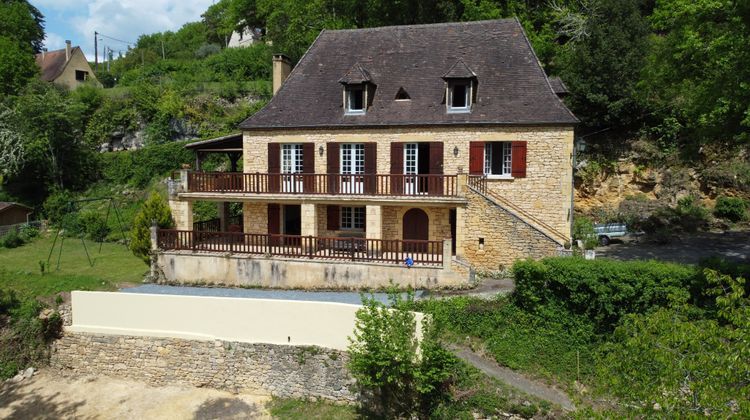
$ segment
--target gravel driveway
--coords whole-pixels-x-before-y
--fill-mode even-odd
[[[662,245],[651,242],[647,237],[638,237],[626,239],[620,243],[614,240],[609,247],[597,247],[597,258],[602,257],[622,260],[645,259],[654,259],[681,263],[696,264],[707,257],[718,256],[732,261],[750,264],[750,231],[731,231],[729,232],[701,232],[689,235],[676,236],[667,244]]]

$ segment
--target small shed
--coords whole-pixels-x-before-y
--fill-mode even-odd
[[[13,202],[0,202],[0,226],[11,225],[28,222],[30,216],[33,212],[33,208],[29,207],[25,205]]]

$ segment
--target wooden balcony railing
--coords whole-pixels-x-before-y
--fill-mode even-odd
[[[222,232],[207,232],[160,229],[157,234],[158,248],[164,250],[186,250],[194,252],[227,252],[241,254],[250,254],[311,259],[371,262],[394,264],[404,264],[406,259],[411,258],[416,265],[443,265],[443,241],[391,240],[356,238],[349,237],[345,238]]]
[[[457,175],[392,175],[370,174],[353,175],[333,174],[279,174],[219,172],[189,172],[188,178],[187,192],[213,192],[302,194],[357,195],[424,196],[452,197],[457,195]]]

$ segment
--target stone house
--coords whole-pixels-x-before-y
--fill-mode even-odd
[[[40,67],[42,80],[65,86],[70,89],[74,89],[82,84],[88,82],[100,85],[84,54],[79,46],[71,47],[71,41],[66,40],[66,48],[53,51],[43,51],[36,55],[36,64]]]
[[[173,186],[170,202],[179,232],[161,232],[158,241],[161,248],[195,256],[203,250],[254,260],[252,268],[245,262],[225,263],[218,259],[224,277],[241,284],[268,282],[256,273],[272,275],[276,285],[292,287],[293,275],[306,278],[297,287],[379,287],[391,280],[423,288],[465,283],[473,270],[494,271],[510,265],[518,258],[553,256],[570,240],[572,213],[572,161],[575,118],[558,96],[563,90],[550,83],[517,19],[487,21],[323,31],[293,69],[284,55],[274,56],[274,98],[261,110],[240,124],[241,134],[190,144],[197,155],[197,170],[205,153],[228,153],[234,172],[183,171]],[[194,224],[192,204],[197,200],[219,201],[221,217],[213,226]],[[180,277],[173,257],[160,257],[167,277]],[[227,202],[243,203],[241,220],[230,221]],[[241,237],[202,234],[207,230],[233,232]],[[179,262],[195,271],[200,264],[184,258]],[[272,267],[256,266],[265,258]]]

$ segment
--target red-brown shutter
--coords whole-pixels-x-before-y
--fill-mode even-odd
[[[373,142],[368,143],[364,143],[364,171],[365,175],[364,184],[364,190],[366,194],[375,194],[376,185],[377,161],[377,143]]]
[[[399,194],[403,193],[404,187],[404,183],[403,176],[398,176],[403,174],[404,143],[398,142],[391,142],[391,166],[390,171],[391,175],[391,194]]]
[[[525,141],[512,141],[511,156],[511,175],[515,178],[526,178],[527,154],[527,145]]]
[[[443,142],[429,142],[429,160],[430,158],[429,171],[430,175],[443,175],[443,155],[444,147]],[[428,191],[430,195],[443,195],[443,177],[432,177],[428,177]]]
[[[339,163],[340,155],[339,151],[341,146],[337,143],[327,143],[327,156],[326,171],[328,175],[328,194],[334,194],[338,192],[339,178],[337,175],[340,174],[340,167]]]
[[[268,184],[269,192],[276,192],[280,191],[280,168],[280,143],[268,143]]]
[[[470,142],[469,161],[469,174],[474,175],[484,175],[484,162],[485,142]]]
[[[315,143],[302,143],[302,154],[303,160],[302,164],[303,180],[303,191],[306,193],[315,193]]]
[[[334,231],[339,229],[340,215],[339,216],[340,207],[336,205],[327,205],[327,230]]]

